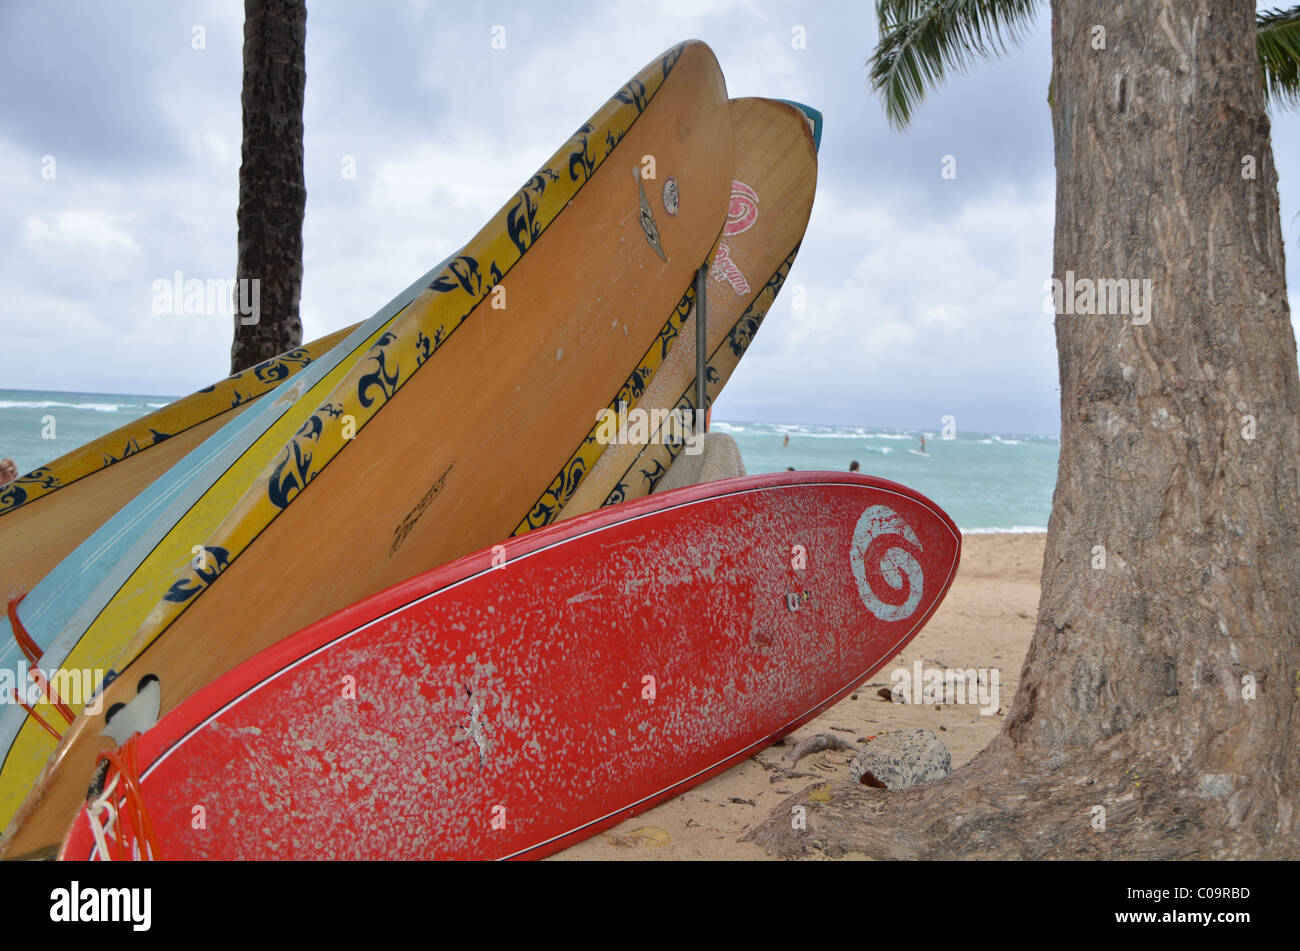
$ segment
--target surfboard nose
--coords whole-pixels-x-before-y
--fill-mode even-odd
[[[813,136],[815,149],[819,151],[822,134],[823,122],[823,114],[819,110],[800,102],[792,100],[779,99],[779,101],[798,109],[806,116],[812,127]]]

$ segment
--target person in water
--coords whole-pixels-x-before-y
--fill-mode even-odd
[[[19,474],[17,467],[11,458],[0,459],[0,487],[4,486],[17,479]]]
[[[855,473],[860,471],[860,466],[858,461],[852,460],[849,466],[848,472]]]
[[[920,440],[920,451],[925,454],[926,451],[925,442],[925,438],[922,434],[919,438]]]

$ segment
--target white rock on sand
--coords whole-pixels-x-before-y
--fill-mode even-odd
[[[850,767],[850,780],[883,789],[901,789],[943,779],[951,772],[951,756],[939,736],[928,729],[910,729],[882,733],[869,740],[858,753]]]

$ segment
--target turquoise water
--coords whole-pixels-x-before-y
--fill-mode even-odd
[[[62,455],[95,438],[166,405],[175,397],[164,396],[136,396],[0,389],[0,458],[13,458],[20,473],[25,473]]]
[[[922,492],[946,510],[964,531],[1046,531],[1055,481],[1059,445],[1056,439],[1037,436],[960,432],[951,440],[940,439],[937,431],[904,430],[885,427],[849,427],[713,421],[713,429],[735,437],[749,474],[809,469],[845,470],[855,458],[865,473],[894,480]],[[27,472],[93,439],[168,403],[170,397],[0,390],[0,456],[14,458],[20,472]],[[924,435],[928,456],[913,454]]]
[[[938,431],[906,430],[883,427],[847,427],[713,421],[713,431],[730,433],[738,443],[748,474],[779,472],[791,466],[798,470],[847,470],[851,461],[859,461],[863,473],[887,478],[920,491],[943,508],[965,532],[1014,531],[1046,531],[1056,476],[1059,447],[1057,438],[959,431],[953,439],[941,439]],[[924,436],[927,456],[914,454],[920,449],[920,436]]]

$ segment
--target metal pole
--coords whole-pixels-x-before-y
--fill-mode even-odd
[[[707,432],[707,393],[706,380],[707,358],[707,336],[706,287],[708,272],[708,261],[698,269],[695,282],[696,296],[696,376],[695,399],[696,406],[695,433]]]

